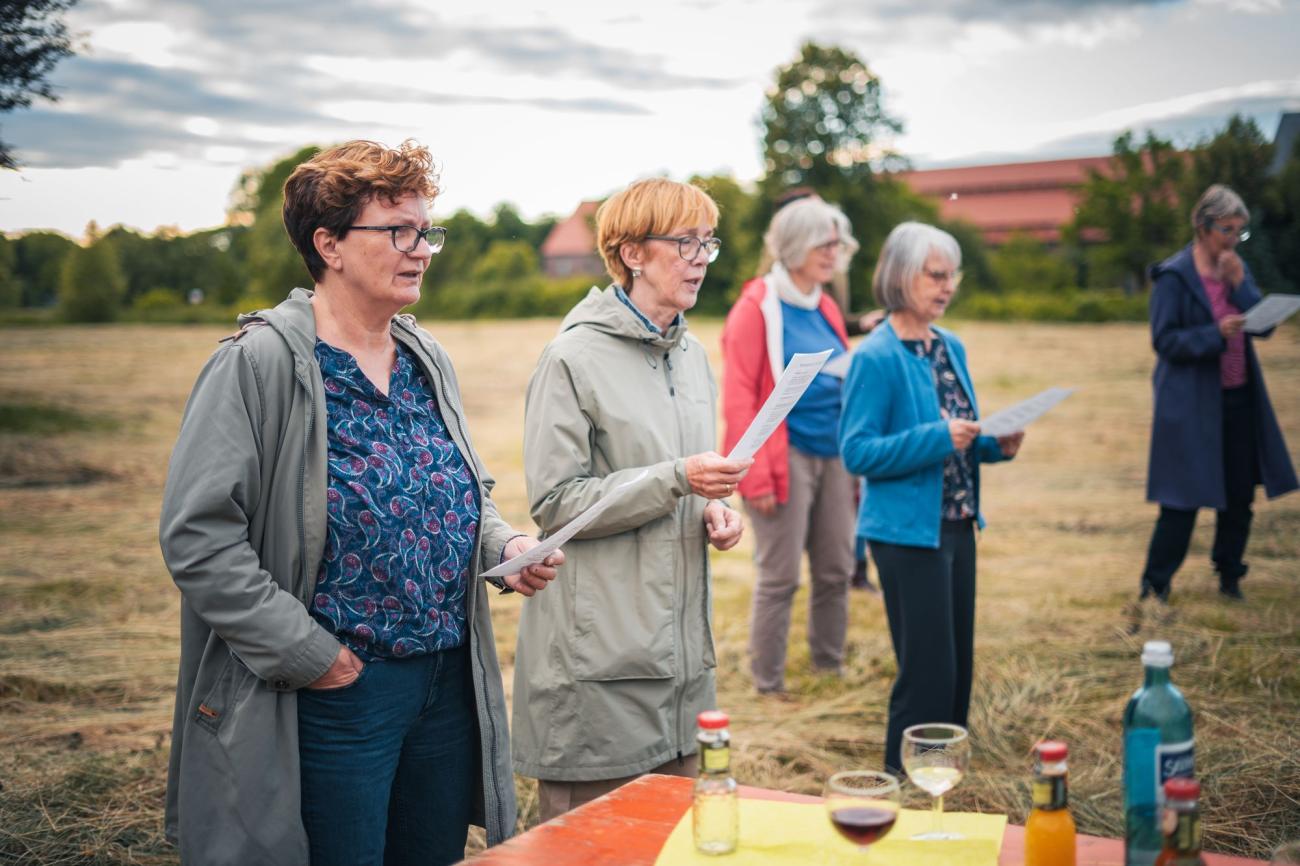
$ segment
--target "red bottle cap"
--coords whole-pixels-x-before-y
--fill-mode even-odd
[[[1062,741],[1043,741],[1038,743],[1035,747],[1039,755],[1042,760],[1051,762],[1065,760],[1068,755],[1068,747],[1066,743]]]
[[[1181,777],[1176,777],[1167,780],[1164,784],[1164,791],[1167,799],[1189,800],[1199,798],[1201,788],[1200,783],[1196,779]]]
[[[698,726],[702,729],[711,730],[723,729],[729,727],[729,718],[727,714],[721,711],[714,710],[700,712],[697,717]]]

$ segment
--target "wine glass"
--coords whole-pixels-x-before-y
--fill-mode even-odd
[[[934,799],[932,831],[914,835],[913,840],[950,840],[964,838],[960,833],[942,831],[943,796],[961,781],[969,765],[970,753],[968,732],[965,728],[954,724],[930,723],[908,727],[903,731],[902,762],[910,780]]]
[[[897,818],[900,807],[900,783],[896,777],[887,773],[872,771],[845,771],[834,774],[827,782],[824,793],[824,801],[830,821],[840,835],[858,847],[859,851],[866,852],[869,846],[890,832]]]
[[[1284,843],[1274,852],[1270,861],[1270,866],[1300,866],[1300,840]]]

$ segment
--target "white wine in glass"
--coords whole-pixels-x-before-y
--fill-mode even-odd
[[[953,724],[932,723],[912,726],[903,731],[902,762],[910,780],[934,799],[932,830],[911,837],[920,840],[949,840],[964,838],[960,833],[944,831],[942,826],[943,796],[960,782],[969,766],[970,752],[968,731],[964,728]]]

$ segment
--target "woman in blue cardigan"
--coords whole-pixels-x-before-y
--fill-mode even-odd
[[[1014,458],[1024,433],[997,438],[979,435],[978,412],[962,344],[953,334],[932,325],[944,313],[960,282],[961,249],[952,235],[926,224],[907,222],[895,227],[886,240],[872,280],[876,301],[890,313],[855,352],[845,386],[840,432],[841,455],[848,470],[868,480],[858,519],[858,535],[868,538],[877,561],[898,668],[890,702],[885,758],[887,768],[899,771],[901,732],[910,725],[931,722],[966,723],[972,679],[976,573],[975,528],[983,525],[979,512],[979,465]]]
[[[1211,558],[1218,573],[1220,593],[1241,600],[1239,582],[1248,569],[1243,559],[1251,522],[1255,486],[1262,483],[1270,499],[1297,488],[1297,479],[1267,394],[1250,335],[1243,332],[1244,313],[1262,297],[1236,248],[1250,217],[1243,200],[1227,186],[1211,185],[1193,208],[1194,242],[1154,268],[1150,311],[1152,342],[1158,357],[1154,377],[1154,416],[1150,452],[1147,500],[1161,504],[1141,582],[1141,597],[1167,602],[1172,578],[1186,556],[1198,509],[1206,506],[1218,512]]]

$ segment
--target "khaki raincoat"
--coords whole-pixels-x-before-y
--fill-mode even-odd
[[[517,650],[513,702],[514,767],[523,775],[554,781],[599,780],[637,774],[695,750],[695,714],[715,706],[710,574],[703,497],[692,494],[686,480],[685,457],[716,448],[716,388],[702,344],[687,332],[682,317],[661,337],[651,332],[610,288],[593,290],[565,318],[559,335],[544,350],[527,390],[524,453],[531,514],[544,533],[559,529],[620,484],[647,470],[649,474],[564,547],[567,559],[554,583],[522,609]]]

